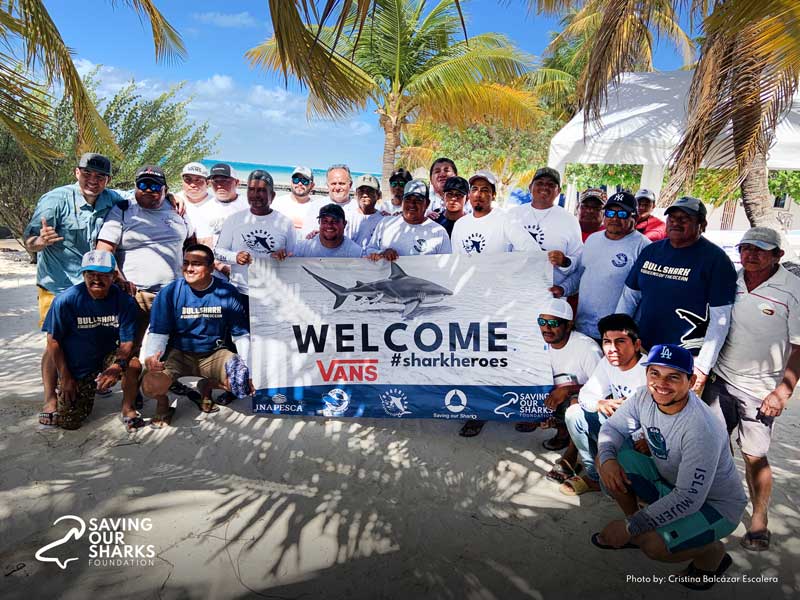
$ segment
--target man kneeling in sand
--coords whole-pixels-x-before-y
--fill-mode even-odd
[[[645,362],[647,383],[626,400],[603,425],[599,432],[598,459],[602,484],[613,496],[625,514],[626,519],[610,521],[602,531],[592,536],[591,543],[602,549],[639,548],[652,560],[673,563],[691,560],[688,569],[676,579],[689,589],[706,590],[731,566],[732,560],[719,540],[734,531],[741,519],[747,500],[729,448],[725,427],[711,409],[691,391],[695,381],[693,358],[687,350],[677,345],[668,344],[653,346]],[[631,432],[643,429],[652,456],[647,456],[627,447]],[[638,499],[648,504],[639,510]]]
[[[213,276],[214,256],[210,248],[200,243],[186,247],[182,267],[183,277],[164,287],[155,298],[152,306],[145,364],[147,370],[142,383],[142,392],[157,400],[156,415],[151,422],[151,427],[158,428],[169,425],[175,410],[169,407],[167,391],[176,379],[183,376],[198,376],[203,378],[198,386],[201,398],[197,403],[199,409],[206,413],[219,412],[211,396],[214,387],[227,390],[217,401],[225,406],[235,398],[246,396],[251,390],[247,361],[249,353],[249,325],[244,307],[235,287]],[[229,332],[239,352],[238,356],[224,346]]]

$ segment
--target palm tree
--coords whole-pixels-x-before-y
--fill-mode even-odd
[[[382,171],[383,185],[387,186],[404,129],[413,120],[430,120],[462,126],[482,119],[488,114],[504,117],[507,122],[523,127],[539,114],[535,96],[509,85],[530,67],[530,57],[515,49],[502,35],[487,33],[470,38],[468,42],[457,38],[462,26],[455,0],[441,0],[429,10],[426,0],[377,0],[367,18],[353,8],[342,22],[346,30],[358,30],[356,35],[344,35],[335,27],[304,26],[297,38],[308,60],[291,64],[284,73],[295,75],[309,90],[308,113],[334,118],[365,108],[368,101],[374,103],[384,135]],[[246,53],[252,64],[267,69],[279,69],[284,63],[287,49],[281,45],[281,25],[275,23],[275,36]],[[317,63],[312,54],[321,50],[323,62]]]
[[[0,124],[17,142],[31,160],[37,163],[60,156],[48,141],[44,133],[49,117],[48,91],[56,82],[63,86],[65,96],[71,100],[79,138],[79,152],[104,147],[116,148],[112,134],[100,116],[72,60],[72,51],[66,45],[42,0],[7,0],[0,3],[0,36],[7,51],[0,51]],[[152,0],[121,0],[150,22],[157,60],[180,58],[186,54],[179,35],[158,10]],[[40,72],[43,80],[38,82],[26,73]]]

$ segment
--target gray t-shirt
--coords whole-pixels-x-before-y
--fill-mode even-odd
[[[706,501],[731,523],[739,523],[747,501],[741,480],[734,464],[724,426],[708,406],[692,392],[686,406],[679,412],[673,415],[664,414],[655,403],[647,387],[642,387],[629,397],[601,427],[598,440],[598,465],[615,458],[625,439],[641,427],[645,434],[653,461],[661,477],[675,488],[671,492],[633,515],[628,522],[631,535],[637,535],[663,526],[699,511]]]
[[[612,240],[607,238],[603,230],[588,236],[579,263],[578,271],[580,279],[579,290],[580,298],[575,324],[575,329],[595,339],[600,337],[597,327],[598,321],[603,317],[614,312],[624,287],[626,278],[642,249],[652,242],[635,230],[620,240]]]
[[[384,217],[380,211],[369,215],[365,215],[358,210],[347,216],[347,223],[345,231],[346,236],[361,247],[365,248],[369,243],[376,228]]]
[[[189,220],[177,214],[170,204],[164,200],[159,209],[146,209],[133,202],[129,202],[128,208],[124,211],[117,205],[109,213],[98,236],[98,240],[105,240],[117,246],[116,255],[120,269],[128,280],[132,282],[140,289],[153,292],[157,291],[180,276],[183,257],[183,243],[193,232],[193,228]]]
[[[342,243],[336,248],[331,249],[326,247],[320,243],[319,234],[312,239],[300,241],[296,244],[293,255],[296,257],[316,257],[357,258],[362,256],[362,248],[346,236],[343,239]]]

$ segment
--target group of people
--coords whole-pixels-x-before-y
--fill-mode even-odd
[[[544,252],[553,270],[552,299],[535,317],[551,358],[554,386],[546,401],[555,435],[543,443],[548,450],[566,450],[547,475],[569,496],[601,490],[615,498],[625,516],[594,535],[591,542],[602,549],[639,548],[652,559],[672,562],[691,561],[684,584],[704,590],[731,562],[719,540],[738,527],[747,499],[732,459],[728,438],[736,430],[754,512],[742,545],[753,551],[769,549],[768,509],[772,478],[767,456],[775,419],[781,415],[800,375],[800,279],[781,266],[781,235],[759,226],[746,232],[738,246],[743,268],[737,273],[726,254],[703,236],[707,213],[701,200],[684,196],[667,207],[664,222],[652,214],[656,198],[650,190],[612,193],[593,188],[581,194],[576,217],[557,203],[562,187],[558,170],[539,168],[530,182],[531,203],[504,209],[497,203],[497,179],[487,170],[460,178],[454,160],[439,157],[430,167],[429,183],[401,168],[391,174],[388,198],[384,199],[378,179],[368,174],[353,179],[348,166],[337,163],[326,171],[327,197],[313,196],[314,172],[303,165],[292,170],[290,192],[277,197],[272,175],[260,169],[248,174],[246,197],[239,193],[239,179],[228,164],[189,163],[183,168],[181,190],[170,193],[163,170],[152,164],[138,169],[132,193],[110,190],[111,164],[106,156],[87,152],[75,167],[75,183],[51,190],[41,198],[25,233],[26,249],[37,253],[38,313],[48,341],[41,363],[46,402],[39,416],[40,426],[76,429],[90,416],[95,395],[121,381],[123,396],[120,419],[129,432],[144,426],[142,393],[158,401],[151,427],[168,427],[174,414],[167,391],[187,396],[205,413],[251,393],[248,267],[256,257],[346,257],[393,261],[400,256],[455,253]],[[484,423],[470,420],[459,432],[466,437],[478,436]],[[179,383],[182,376],[202,377],[196,391]],[[518,431],[533,431],[537,424],[518,423]]]

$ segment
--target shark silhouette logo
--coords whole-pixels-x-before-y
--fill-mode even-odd
[[[268,254],[272,252],[277,245],[272,235],[267,231],[258,229],[242,235],[243,240],[249,249],[260,254]]]
[[[688,310],[680,308],[676,309],[676,314],[682,319],[688,322],[692,327],[680,338],[682,347],[689,350],[700,348],[703,344],[709,323],[709,306],[706,304],[705,318]]]
[[[322,411],[324,416],[340,416],[344,415],[349,407],[350,397],[348,393],[341,389],[337,388],[331,390],[321,398],[326,406]]]
[[[484,250],[486,243],[484,236],[479,233],[473,233],[462,241],[462,245],[467,254],[480,253]]]
[[[64,520],[72,520],[78,523],[80,527],[73,527],[61,538],[42,547],[36,552],[35,557],[39,562],[55,562],[62,570],[66,569],[69,562],[78,560],[78,556],[62,560],[57,557],[45,556],[45,553],[54,548],[69,542],[71,540],[76,540],[81,538],[84,534],[86,530],[86,524],[80,517],[72,515],[66,515],[54,520],[53,526]]]
[[[541,249],[543,249],[544,238],[544,234],[542,229],[538,223],[533,225],[525,225],[524,227]]]
[[[403,391],[395,388],[388,390],[380,395],[380,399],[385,412],[389,415],[395,417],[401,417],[407,414],[411,414],[411,411],[407,410],[407,397]]]
[[[507,392],[503,394],[503,398],[509,398],[508,401],[496,407],[493,412],[498,415],[502,415],[508,419],[509,418],[516,413],[516,409],[510,407],[518,405],[519,401],[519,395],[515,392]]]
[[[379,302],[403,305],[403,319],[408,318],[418,307],[441,302],[447,296],[452,296],[452,291],[428,280],[410,276],[396,263],[392,261],[390,274],[388,278],[369,282],[362,282],[357,280],[354,286],[346,288],[323,278],[304,267],[302,268],[335,296],[334,309],[338,308],[344,303],[348,296],[353,296],[356,301],[366,297],[371,305]]]

